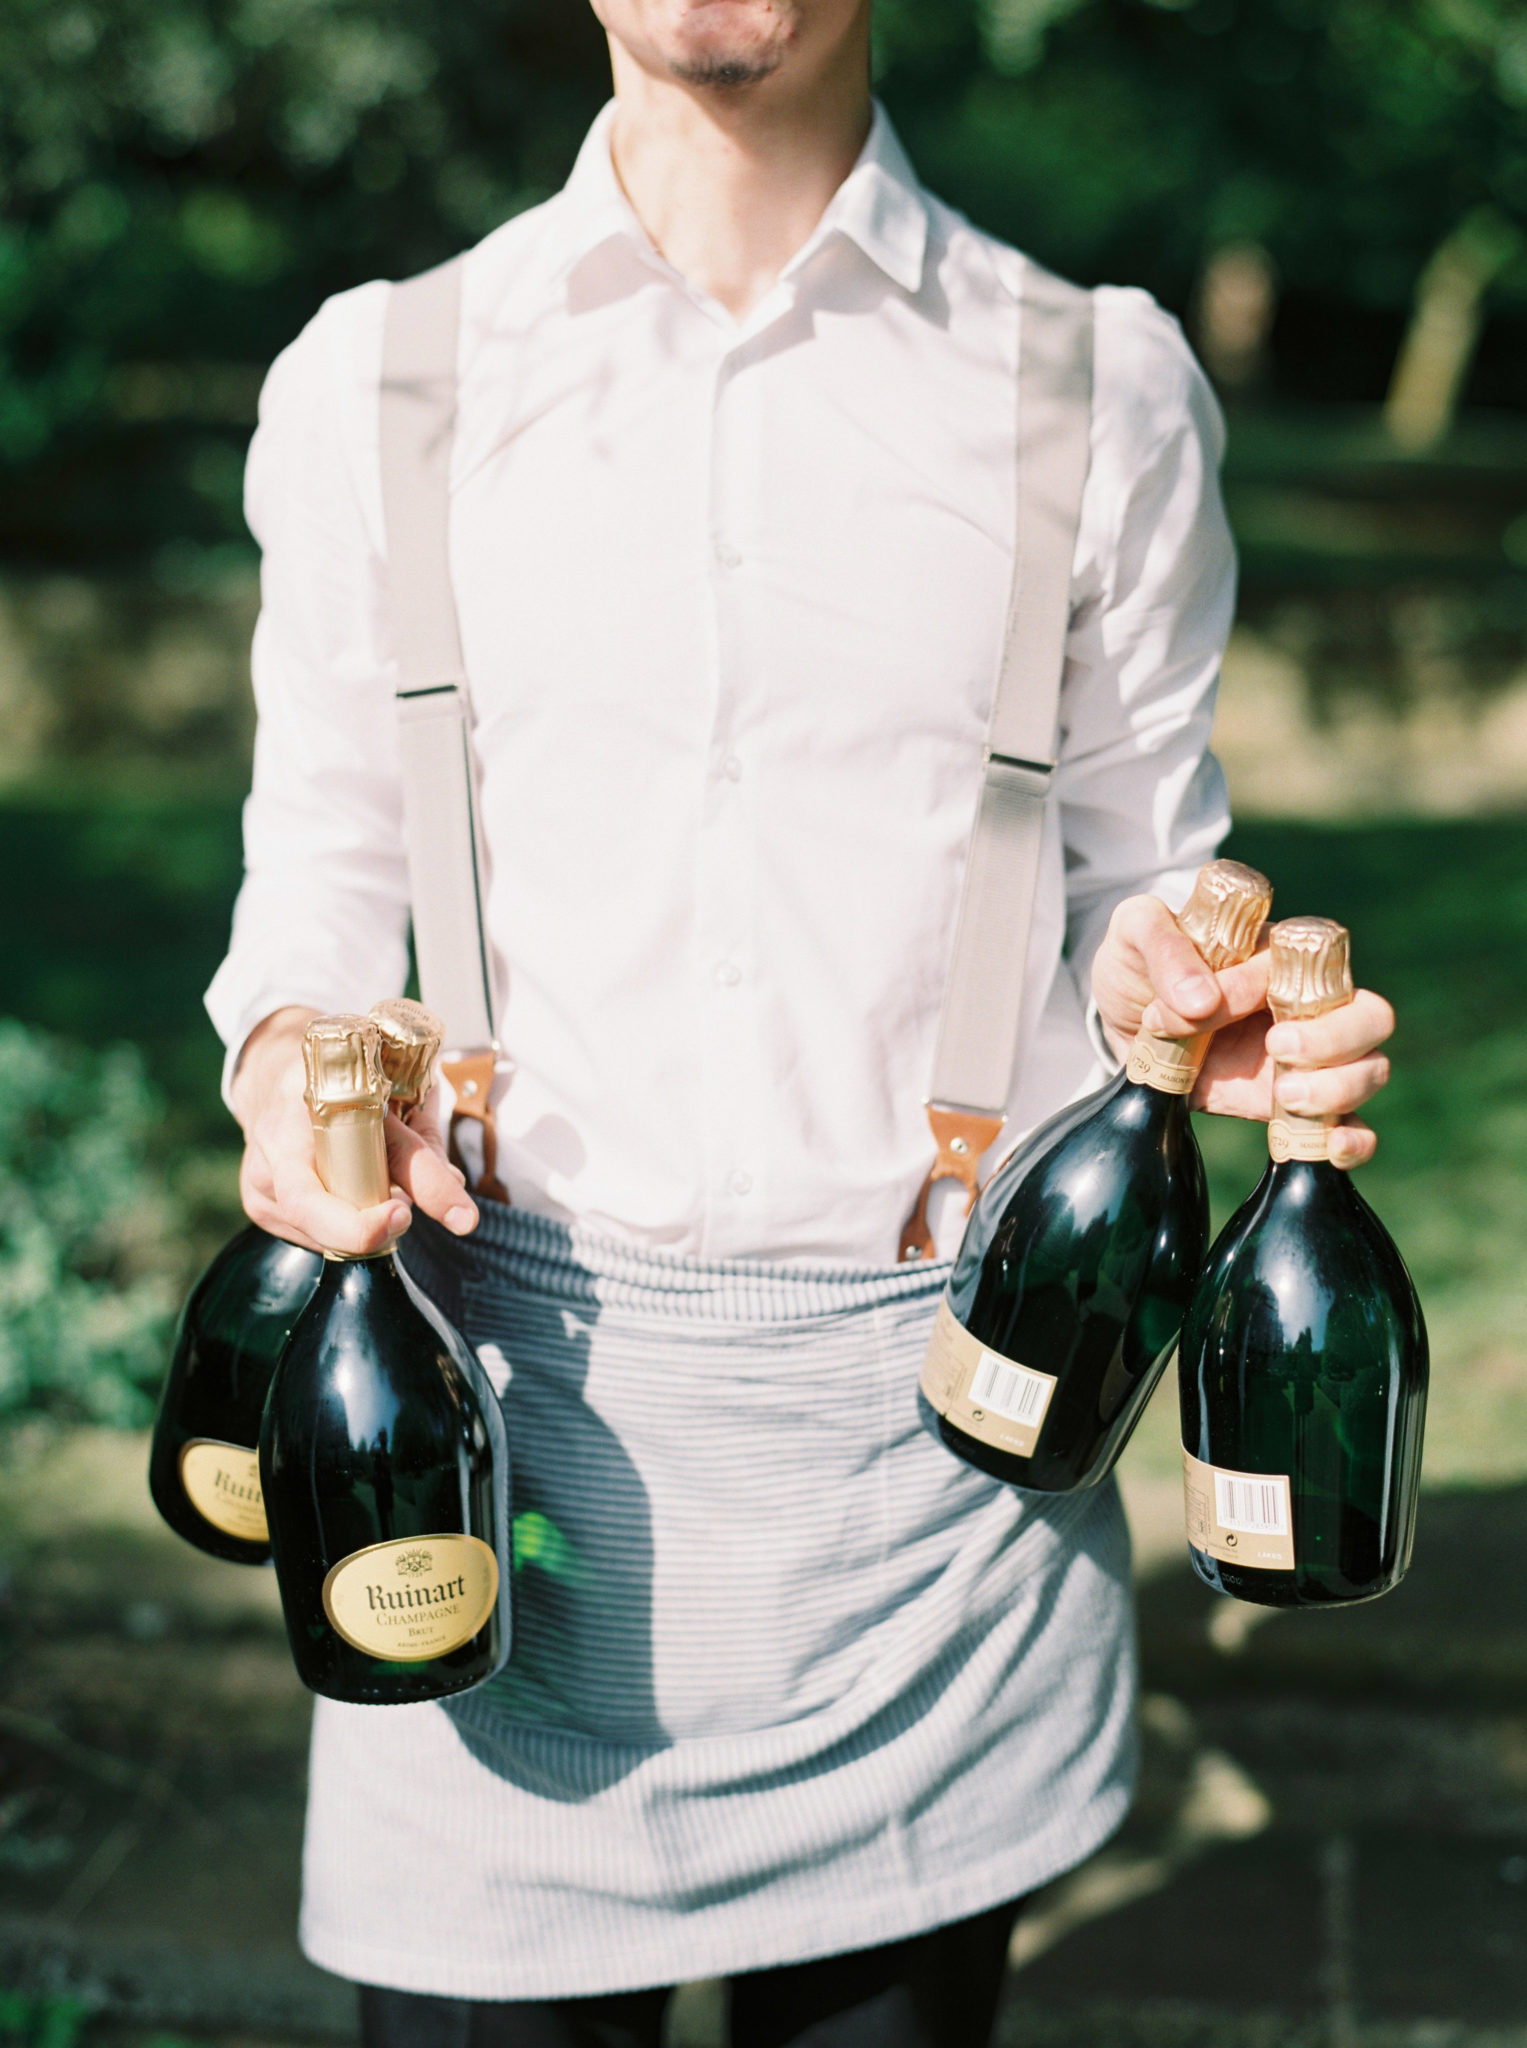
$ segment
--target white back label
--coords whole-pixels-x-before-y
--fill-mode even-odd
[[[1292,1570],[1295,1566],[1291,1487],[1288,1475],[1247,1473],[1206,1464],[1183,1450],[1187,1534],[1191,1545],[1213,1559],[1250,1568]]]

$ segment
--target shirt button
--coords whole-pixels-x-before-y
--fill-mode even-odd
[[[725,987],[734,987],[741,981],[741,970],[732,961],[723,961],[715,968],[715,979],[718,985]]]
[[[744,1196],[751,1192],[753,1185],[752,1177],[745,1171],[739,1170],[732,1173],[729,1178],[728,1185],[731,1192],[738,1196]]]
[[[714,543],[714,558],[718,565],[725,569],[734,569],[740,566],[742,558],[739,552],[725,540],[718,537]]]
[[[743,771],[742,762],[736,754],[729,753],[724,758],[721,765],[724,777],[728,780],[735,783],[741,779]]]

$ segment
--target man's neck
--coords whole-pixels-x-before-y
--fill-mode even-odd
[[[841,67],[813,91],[782,104],[769,94],[770,81],[742,89],[694,88],[654,78],[614,47],[617,112],[612,135],[613,164],[632,205],[656,247],[681,274],[740,319],[767,294],[792,256],[805,244],[861,150],[872,120],[867,68],[856,73]]]

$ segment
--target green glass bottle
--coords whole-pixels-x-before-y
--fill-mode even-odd
[[[1207,1033],[1179,1042],[1140,1032],[1123,1073],[1031,1134],[1002,1165],[978,1199],[938,1316],[920,1382],[947,1447],[979,1469],[1019,1487],[1067,1493],[1100,1483],[1117,1459],[1169,1357],[1209,1242],[1209,1207],[1203,1166],[1187,1104],[1208,1048]],[[1215,971],[1243,961],[1253,953],[1273,895],[1265,877],[1237,862],[1216,861],[1203,869],[1177,923]]]
[[[256,1456],[260,1421],[273,1372],[296,1319],[313,1294],[324,1262],[319,1254],[277,1238],[251,1223],[223,1248],[198,1281],[184,1309],[153,1432],[149,1468],[150,1492],[163,1518],[180,1536],[211,1555],[232,1562],[262,1565],[271,1557]]]
[[[1276,1111],[1269,1127],[1270,1164],[1261,1182],[1217,1240],[1183,1328],[1179,1372],[1188,1532],[1193,1568],[1214,1589],[1260,1606],[1324,1606],[1373,1599],[1398,1583],[1409,1563],[1414,1533],[1428,1374],[1427,1338],[1420,1305],[1402,1258],[1380,1220],[1328,1154],[1330,1122]],[[1316,1017],[1353,999],[1347,932],[1327,920],[1301,917],[1273,927],[1268,1001],[1277,1021]]]
[[[251,1222],[226,1245],[200,1278],[186,1304],[156,1417],[149,1468],[151,1494],[165,1521],[189,1542],[223,1560],[263,1566],[270,1559],[257,1450],[261,1419],[275,1367],[297,1317],[312,1297],[324,1265],[321,1254],[274,1236]],[[406,1121],[415,1114],[430,1088],[439,1027],[423,1005],[397,997],[374,1005],[382,1067],[390,1088],[389,1109]]]
[[[477,1685],[501,1668],[509,1650],[508,1461],[499,1404],[469,1345],[402,1271],[389,1247],[365,1258],[327,1253],[317,1291],[292,1332],[271,1388],[260,1441],[260,1463],[272,1549],[292,1653],[303,1682],[326,1697],[358,1703],[397,1704],[443,1698]],[[383,1120],[388,1094],[376,1022],[344,1015],[316,1020],[305,1033],[304,1052],[319,1174],[330,1191],[360,1208],[386,1200],[389,1188]]]

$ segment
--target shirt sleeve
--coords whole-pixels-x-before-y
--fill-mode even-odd
[[[1180,908],[1198,868],[1214,855],[1230,823],[1224,777],[1208,747],[1219,669],[1235,606],[1235,556],[1218,484],[1224,430],[1217,403],[1176,322],[1140,291],[1105,288],[1098,291],[1092,459],[1078,542],[1074,607],[1061,700],[1061,742],[1054,790],[1060,809],[1066,868],[1068,957],[1083,996],[1089,995],[1092,962],[1115,906],[1128,895],[1149,891]]]
[[[330,301],[272,367],[265,385],[246,475],[246,517],[262,551],[261,606],[251,656],[257,720],[252,789],[244,810],[245,878],[235,907],[229,952],[206,995],[207,1008],[227,1048],[224,1097],[245,1039],[262,1018],[285,1005],[361,1011],[403,987],[406,976],[408,897],[393,694],[394,664],[386,624],[374,416],[386,286],[368,286]]]

